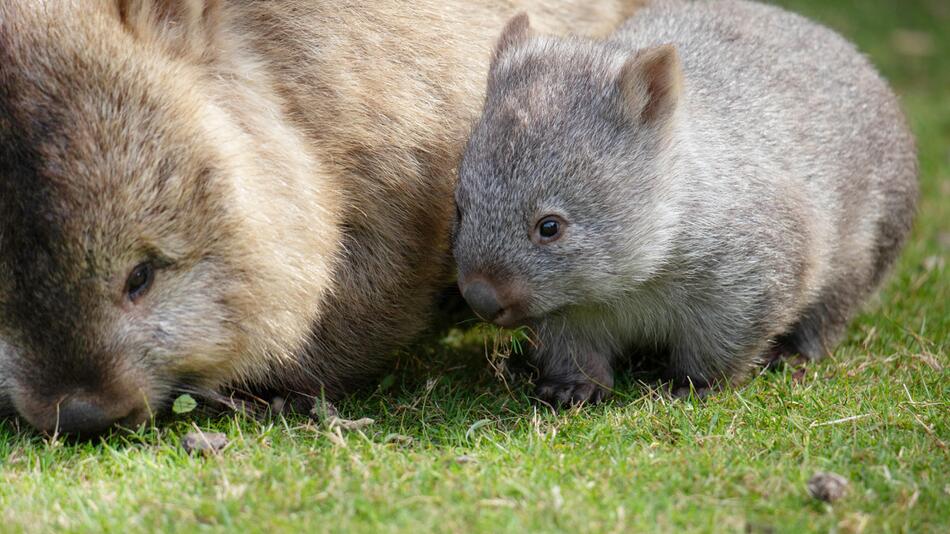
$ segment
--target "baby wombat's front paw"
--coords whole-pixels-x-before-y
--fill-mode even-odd
[[[703,400],[717,392],[715,386],[688,384],[673,385],[671,387],[670,394],[674,400],[686,400],[693,398],[700,400]]]
[[[568,378],[558,377],[556,378],[542,378],[536,388],[535,394],[538,399],[554,407],[588,405],[597,404],[609,397],[611,384],[603,383],[597,383],[586,377],[574,377]]]

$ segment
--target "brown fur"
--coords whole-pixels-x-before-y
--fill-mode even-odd
[[[509,15],[524,9],[540,32],[606,34],[633,10],[636,0],[571,0],[370,2],[143,0],[39,2],[16,0],[0,4],[0,253],[0,410],[8,401],[38,428],[55,429],[60,404],[76,398],[107,408],[107,419],[135,422],[164,404],[179,385],[211,387],[240,383],[340,396],[386,364],[386,355],[422,330],[435,292],[449,281],[448,239],[456,165],[467,132],[481,101],[492,42]],[[152,290],[133,304],[123,291],[129,270],[144,260],[160,263]]]

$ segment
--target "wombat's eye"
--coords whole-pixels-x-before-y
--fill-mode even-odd
[[[128,278],[126,286],[126,290],[130,300],[134,302],[144,296],[150,288],[154,279],[155,274],[153,265],[150,263],[142,263],[133,269]]]
[[[558,240],[562,236],[563,230],[566,224],[560,217],[554,216],[548,216],[541,219],[538,223],[535,231],[536,239],[540,244],[547,244]]]

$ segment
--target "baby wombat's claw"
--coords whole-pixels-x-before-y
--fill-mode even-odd
[[[715,392],[715,388],[711,386],[698,386],[694,384],[686,384],[678,386],[674,385],[671,390],[671,395],[674,400],[687,400],[691,398],[695,398],[699,400],[704,400]]]
[[[597,404],[609,397],[610,391],[602,386],[588,380],[576,381],[562,381],[549,379],[538,384],[535,395],[541,401],[555,408]]]

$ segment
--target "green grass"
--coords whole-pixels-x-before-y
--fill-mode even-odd
[[[946,266],[950,238],[950,6],[943,0],[784,0],[780,3],[830,24],[858,42],[900,91],[920,142],[923,198],[916,231],[890,283],[855,323],[834,358],[809,368],[800,382],[789,371],[765,374],[741,390],[723,393],[706,402],[668,402],[629,382],[607,406],[556,414],[532,407],[523,385],[501,383],[485,360],[476,334],[457,331],[414,352],[413,358],[434,363],[395,374],[380,390],[339,404],[343,416],[374,418],[377,423],[359,432],[339,432],[301,418],[259,421],[237,417],[179,417],[136,434],[118,434],[92,445],[51,441],[17,429],[16,422],[0,423],[0,531],[42,531],[60,527],[69,531],[198,530],[273,531],[283,529],[378,531],[739,531],[946,532],[950,527],[950,360],[950,290]],[[195,425],[228,433],[232,444],[217,457],[190,457],[179,448],[179,439]],[[834,470],[852,481],[849,496],[831,506],[809,498],[804,484],[818,470]]]

